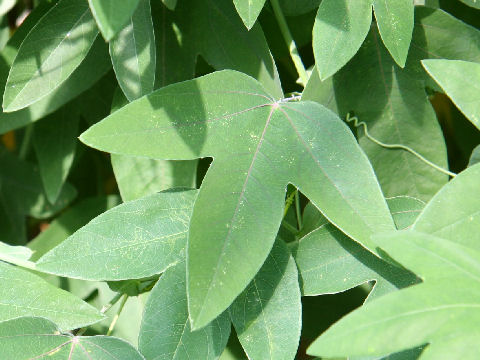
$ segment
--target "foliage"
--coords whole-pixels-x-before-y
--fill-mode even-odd
[[[241,360],[333,358],[366,359],[476,359],[479,353],[480,201],[478,194],[480,175],[480,5],[471,0],[248,0],[10,0],[0,2],[0,81],[3,92],[0,122],[0,251],[0,359],[204,359]]]

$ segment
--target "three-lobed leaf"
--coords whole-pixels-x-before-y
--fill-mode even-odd
[[[81,140],[90,146],[113,153],[173,160],[178,159],[186,160],[209,156],[215,158],[204,180],[195,204],[189,230],[188,267],[189,310],[194,328],[203,327],[225,310],[245,288],[260,268],[271,249],[282,218],[285,190],[288,183],[294,183],[335,224],[355,240],[374,251],[369,237],[374,232],[393,229],[394,225],[370,164],[347,127],[331,112],[313,102],[286,103],[273,100],[257,81],[246,75],[233,71],[221,71],[193,80],[166,87],[129,104],[82,134]]]

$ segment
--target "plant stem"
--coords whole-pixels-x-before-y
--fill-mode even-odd
[[[346,121],[348,122],[353,121],[354,126],[357,127],[362,126],[364,130],[365,135],[369,140],[382,147],[389,149],[399,149],[404,150],[410,153],[426,164],[430,166],[440,172],[453,178],[458,175],[437,165],[430,161],[414,150],[409,147],[402,144],[387,144],[380,141],[374,137],[368,132],[368,128],[366,123],[362,121],[359,121],[357,117],[351,117],[350,114],[347,114]]]
[[[301,80],[304,87],[308,81],[308,76],[305,68],[298,51],[297,47],[288,27],[286,20],[278,0],[270,0],[277,21],[281,31],[286,44],[290,52],[290,56],[294,64],[298,74]]]
[[[25,160],[28,154],[30,147],[32,137],[33,133],[33,124],[29,124],[25,129],[25,131],[21,146],[19,152],[19,157],[21,160]]]
[[[101,313],[105,313],[120,300],[123,294],[121,293],[117,293],[108,304],[104,305],[101,310]]]
[[[301,230],[303,226],[302,221],[302,217],[300,205],[300,199],[298,190],[296,190],[295,193],[295,204],[297,220],[298,225],[298,229],[299,231]]]
[[[122,301],[118,310],[114,317],[108,330],[106,335],[109,336],[110,336],[116,324],[121,313],[128,298],[128,295],[124,293]]]

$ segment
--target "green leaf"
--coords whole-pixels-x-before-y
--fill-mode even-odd
[[[242,346],[250,359],[293,359],[296,355],[300,337],[301,327],[301,296],[298,281],[298,272],[293,258],[283,241],[277,240],[263,266],[244,292],[238,297],[229,309],[232,321]]]
[[[423,60],[422,63],[426,70],[432,77],[443,89],[465,116],[480,130],[480,64],[457,60]]]
[[[323,0],[319,7],[313,31],[313,46],[317,69],[322,80],[327,78],[334,74],[348,62],[357,52],[368,34],[372,20],[372,0],[357,0],[353,1],[337,0]]]
[[[2,259],[6,259],[6,257],[22,260],[29,260],[33,254],[32,250],[26,247],[22,246],[11,246],[2,242],[0,242],[0,252]]]
[[[186,290],[186,269],[185,262],[183,261],[168,269],[161,277],[151,292],[145,307],[139,337],[139,349],[147,359],[162,359],[181,360],[196,359],[209,360],[218,359],[225,347],[230,333],[230,321],[226,313],[216,319],[204,329],[192,331],[189,319]]]
[[[477,0],[459,0],[465,4],[474,8],[480,9],[480,2]]]
[[[331,79],[321,82],[317,74],[313,72],[302,99],[315,100],[337,112],[343,119],[352,110],[360,121],[367,123],[370,135],[386,144],[400,144],[410,147],[437,165],[446,168],[447,164],[445,141],[434,111],[425,92],[425,84],[421,77],[410,67],[401,70],[394,62],[382,45],[376,30],[372,30],[357,55],[338,73]],[[385,149],[364,136],[363,131],[359,129],[359,143],[369,156],[385,195],[391,197],[406,195],[427,201],[447,182],[448,177],[429,166],[408,152],[400,149]],[[419,141],[426,136],[430,141]]]
[[[121,1],[113,0],[88,0],[88,4],[102,34],[106,41],[110,41],[124,26],[132,16],[138,5],[140,0],[125,0]]]
[[[61,333],[55,324],[45,319],[37,317],[24,317],[10,321],[0,323],[0,346],[3,350],[2,355],[11,360],[25,360],[40,359],[63,360],[67,359],[84,360],[110,360],[114,359],[119,360],[144,360],[143,356],[129,344],[121,339],[105,336],[83,337],[74,336],[68,333]]]
[[[246,73],[260,81],[267,90],[278,99],[283,97],[280,81],[276,66],[261,28],[259,24],[254,25],[248,32],[238,15],[232,1],[202,0],[181,0],[173,13],[163,6],[156,10],[160,15],[156,17],[155,30],[156,39],[163,39],[157,42],[157,63],[156,88],[161,87],[177,82],[194,78],[198,54],[202,56],[208,64],[217,70],[232,69]],[[155,5],[159,1],[153,1],[151,10],[155,13]]]
[[[129,101],[133,100],[153,91],[154,89],[156,64],[155,39],[150,4],[150,0],[140,0],[137,8],[126,25],[110,43],[110,52],[115,73],[120,86]],[[128,3],[128,0],[121,3]]]
[[[88,89],[104,76],[111,68],[111,62],[108,55],[108,48],[102,39],[99,36],[92,46],[85,59],[80,65],[65,82],[49,94],[37,102],[24,109],[10,113],[0,113],[0,133],[4,133],[24,126],[30,123],[34,122],[55,111],[80,94],[84,92]],[[9,69],[7,65],[3,66],[0,59],[0,76],[2,80],[1,84],[5,84]],[[41,4],[47,4],[46,2]]]
[[[173,188],[195,188],[196,182],[196,175],[197,161],[170,161],[158,160],[112,154],[112,165],[115,173],[115,177],[123,200],[126,201],[134,200],[161,191]]]
[[[412,37],[412,33],[414,25],[414,4],[412,0],[398,0],[394,1],[384,0],[374,0],[373,5],[379,31],[383,42],[398,65],[403,68],[405,65]]]
[[[296,16],[304,14],[309,12],[317,8],[321,2],[321,0],[297,0],[293,1],[289,0],[279,0],[283,11],[287,16]]]
[[[194,80],[168,86],[131,103],[82,134],[81,140],[90,146],[113,153],[164,159],[180,159],[187,160],[209,156],[215,158],[204,179],[194,208],[189,230],[188,267],[189,311],[195,329],[204,326],[224,311],[245,288],[260,268],[271,249],[283,215],[285,190],[288,183],[293,183],[335,224],[357,241],[369,248],[371,233],[394,228],[393,222],[371,167],[349,130],[333,113],[313,102],[275,102],[257,81],[246,75],[233,71],[221,71]]]
[[[256,22],[258,16],[263,8],[266,0],[233,0],[238,13],[242,19],[242,20],[246,27],[250,30]]]
[[[2,0],[0,4],[0,16],[2,16],[6,14],[15,6],[16,2],[16,0]]]
[[[416,221],[413,227],[414,230],[430,234],[453,241],[459,242],[460,244],[480,250],[480,245],[475,234],[480,233],[480,197],[471,195],[477,193],[480,176],[480,166],[478,164],[468,168],[451,181],[439,191],[436,195],[427,205]]]
[[[480,163],[480,145],[479,145],[475,147],[470,157],[468,167],[472,166],[478,163]]]
[[[112,165],[117,183],[123,200],[128,201],[133,200],[161,191],[173,188],[196,188],[196,178],[198,161],[171,161],[151,159],[146,158],[112,154],[111,159]],[[128,103],[122,92],[116,92],[112,104],[112,113]]]
[[[375,355],[383,355],[428,343],[430,343],[419,359],[459,358],[464,359],[474,359],[478,357],[478,339],[479,333],[477,324],[480,319],[479,307],[480,283],[480,253],[474,249],[465,247],[457,243],[425,234],[408,231],[404,231],[396,234],[376,236],[374,240],[392,256],[424,279],[423,283],[385,296],[364,306],[353,312],[335,324],[309,347],[308,353],[319,356],[332,357]]]
[[[161,0],[164,5],[170,10],[174,10],[176,6],[177,2],[177,0]]]
[[[104,212],[120,204],[121,200],[118,196],[112,195],[105,197],[87,198],[70,208],[50,223],[48,228],[28,243],[28,247],[34,251],[31,261],[36,261],[45,254],[70,236],[77,230],[88,223],[90,220]]]
[[[299,270],[303,295],[312,296],[342,292],[357,286],[374,280],[376,284],[366,300],[371,300],[398,289],[414,284],[418,281],[415,275],[408,271],[394,266],[372,254],[354,242],[329,223],[324,223],[319,228],[303,237],[296,243],[292,244],[293,253]],[[424,204],[417,199],[406,197],[387,199],[397,228],[401,229],[411,226]]]
[[[80,118],[76,108],[71,106],[66,106],[57,112],[47,117],[35,125],[33,141],[39,165],[40,173],[47,198],[50,203],[55,203],[66,180],[73,162],[75,152],[78,133],[78,126]]]
[[[60,0],[34,27],[28,34],[20,47],[9,74],[3,100],[3,109],[7,112],[12,112],[26,107],[38,101],[56,89],[65,82],[85,58],[97,36],[98,31],[85,0]]]
[[[2,183],[1,191],[6,202],[10,204],[11,209],[16,211],[21,214],[27,215],[28,214],[37,218],[42,218],[51,216],[62,209],[70,203],[76,195],[76,190],[70,185],[64,187],[57,200],[53,205],[49,203],[44,194],[43,188],[40,176],[38,172],[32,164],[23,161],[6,151],[0,150],[0,180]]]
[[[0,276],[4,282],[10,286],[0,286],[0,321],[4,321],[23,316],[37,316],[47,318],[55,322],[64,330],[69,330],[95,323],[105,318],[99,311],[66,291],[58,289],[32,273],[12,265],[0,261]]]
[[[190,216],[197,191],[185,191],[181,192],[164,192],[120,205],[100,215],[37,261],[37,269],[58,275],[87,280],[118,280],[142,278],[160,273],[183,257]]]
[[[386,199],[396,226],[400,230],[406,229],[412,225],[417,218],[420,213],[425,206],[424,202],[418,199],[412,197],[406,196],[399,196],[395,197]]]

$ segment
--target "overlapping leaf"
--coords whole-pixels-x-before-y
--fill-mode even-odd
[[[428,347],[423,352],[419,359],[457,358],[466,359],[477,359],[479,349],[478,341],[479,335],[477,324],[480,318],[479,303],[480,287],[480,253],[475,250],[450,241],[425,234],[406,231],[392,236],[383,236],[376,239],[380,246],[396,259],[423,278],[423,283],[385,296],[362,307],[338,322],[319,338],[309,349],[310,354],[329,357],[344,356],[383,355],[429,343]],[[450,291],[444,291],[447,285]]]
[[[390,264],[373,255],[360,246],[349,239],[331,224],[324,223],[317,229],[309,233],[291,246],[299,271],[303,296],[312,296],[342,292],[370,281],[375,281],[375,286],[369,295],[368,301],[392,291],[414,284],[418,281],[417,277],[410,272]],[[425,204],[417,200],[406,197],[400,197],[387,200],[398,229],[403,229],[411,226]]]
[[[89,280],[118,280],[142,278],[161,273],[167,268],[184,257],[187,231],[194,200],[197,192],[193,191],[161,193],[120,205],[100,215],[38,260],[37,269],[58,275]]]
[[[194,359],[211,360],[218,359],[225,347],[230,334],[230,321],[227,313],[223,314],[202,330],[192,331],[188,313],[186,286],[186,263],[182,261],[165,272],[151,292],[146,305],[139,336],[139,349],[147,359],[183,360]]]
[[[318,339],[310,349],[311,354],[326,356],[382,355],[428,343],[430,344],[419,359],[437,359],[440,355],[450,358],[474,359],[478,354],[478,336],[476,323],[480,317],[480,313],[476,310],[480,305],[478,298],[480,291],[480,255],[478,243],[478,221],[475,221],[480,207],[480,198],[473,196],[468,196],[480,178],[480,165],[474,165],[460,174],[440,191],[427,205],[416,221],[413,227],[414,231],[404,231],[396,234],[376,236],[374,241],[392,257],[423,278],[423,283],[385,296],[368,304],[344,318]],[[444,291],[447,285],[450,291]]]
[[[189,230],[188,268],[189,309],[194,328],[204,326],[225,310],[253,278],[266,258],[272,246],[282,218],[285,190],[288,183],[294,183],[335,224],[354,239],[369,248],[371,233],[394,228],[393,222],[370,165],[349,130],[333,113],[313,102],[286,103],[274,101],[258,82],[246,75],[232,71],[222,71],[194,80],[165,87],[128,105],[93,127],[81,136],[82,141],[93,147],[114,153],[168,159],[193,159],[212,155],[215,159],[206,176],[195,204]]]
[[[7,82],[3,99],[3,109],[7,112],[15,111],[26,107],[38,101],[59,87],[75,70],[85,58],[98,34],[98,30],[86,2],[82,0],[60,0],[33,28],[22,43],[10,71]]]
[[[238,297],[229,309],[232,321],[239,339],[245,351],[251,360],[274,359],[294,359],[299,342],[301,329],[301,296],[298,281],[298,274],[294,259],[282,240],[277,240],[263,266],[244,292]]]
[[[105,318],[99,311],[68,292],[56,288],[37,276],[30,272],[0,261],[0,276],[5,284],[7,283],[10,285],[0,287],[0,321],[8,320],[24,316],[35,316],[44,317],[56,322],[63,330],[69,330],[95,323]]]
[[[156,88],[173,83],[193,78],[198,55],[201,55],[215,70],[232,69],[246,73],[257,79],[277,100],[283,96],[277,69],[260,26],[256,24],[248,31],[243,24],[236,11],[232,1],[200,0],[182,0],[177,5],[174,12],[169,11],[166,7],[159,7],[158,1],[152,3],[152,11],[162,14],[156,18],[155,31],[156,38],[162,40],[157,42],[157,63]]]
[[[61,333],[55,324],[45,319],[37,317],[24,317],[6,322],[0,323],[0,347],[2,350],[2,356],[10,360],[28,360],[46,358],[44,359],[59,360],[71,359],[82,360],[144,360],[144,357],[128,343],[118,338],[104,336],[84,337],[79,337]]]
[[[88,0],[90,7],[92,13],[104,38],[109,41],[120,31],[132,16],[138,5],[140,0],[126,0],[122,1],[110,0]]]
[[[348,112],[353,111],[360,120],[366,122],[372,135],[385,143],[398,143],[409,146],[439,166],[446,167],[446,152],[442,133],[424,90],[426,81],[435,86],[421,66],[420,60],[427,58],[465,59],[471,61],[480,61],[480,49],[470,44],[480,42],[480,32],[440,10],[417,7],[413,37],[407,65],[404,70],[398,68],[382,48],[378,34],[373,30],[357,55],[349,64],[331,79],[321,82],[317,74],[313,74],[303,96],[304,99],[315,100],[327,106],[345,117]],[[384,149],[362,136],[360,143],[371,160],[386,196],[408,195],[424,200],[428,200],[447,182],[447,177],[424,164],[407,152],[400,150]],[[428,142],[418,140],[426,137],[430,140]],[[455,35],[456,42],[449,41]]]
[[[143,95],[153,91],[155,82],[156,59],[155,46],[155,39],[150,4],[150,0],[140,0],[139,4],[136,10],[130,18],[127,24],[110,43],[110,52],[115,73],[120,86],[129,101],[131,101]]]
[[[75,152],[78,133],[78,125],[80,118],[75,107],[67,106],[36,124],[34,132],[34,146],[39,164],[40,172],[46,195],[50,203],[55,203],[66,180],[73,162]]]
[[[446,93],[469,120],[480,130],[480,64],[457,60],[423,60],[422,64],[435,81],[441,86]]]

